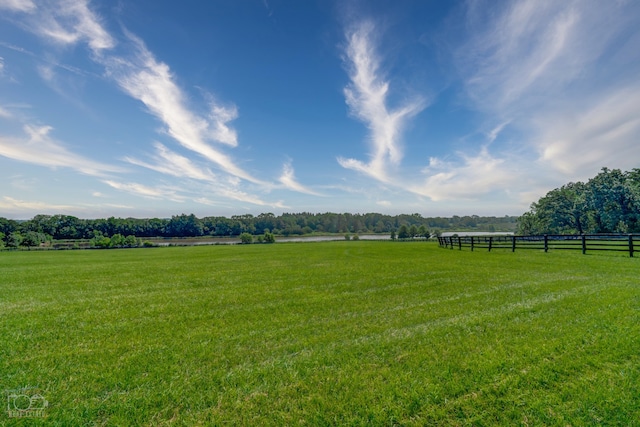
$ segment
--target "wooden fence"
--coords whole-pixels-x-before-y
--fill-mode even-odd
[[[631,258],[635,252],[640,250],[640,234],[583,234],[581,235],[548,235],[526,236],[462,236],[438,237],[439,245],[444,248],[459,249],[468,248],[472,251],[476,249],[486,249],[490,251],[496,249],[516,250],[527,249],[543,250],[546,252],[551,249],[556,250],[581,250],[584,255],[589,251],[614,251],[627,252]]]

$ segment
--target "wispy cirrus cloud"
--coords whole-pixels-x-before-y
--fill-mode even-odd
[[[240,179],[268,191],[274,188],[274,184],[260,180],[239,166],[233,158],[215,145],[238,147],[238,135],[230,123],[238,117],[237,106],[222,103],[212,95],[204,94],[209,107],[207,111],[200,112],[188,105],[188,97],[176,82],[176,78],[167,64],[157,59],[140,38],[124,29],[124,40],[116,46],[115,38],[105,29],[99,16],[90,10],[88,0],[62,0],[54,4],[42,1],[33,2],[31,7],[10,7],[15,12],[24,12],[28,14],[29,29],[49,41],[62,45],[87,44],[93,53],[91,59],[105,68],[106,74],[128,95],[144,104],[150,114],[164,124],[164,132],[182,147],[196,154],[219,170],[222,176],[218,176],[205,166],[200,166],[196,160],[176,153],[163,144],[155,143],[155,152],[147,161],[125,155],[126,162],[170,176],[202,181],[208,185],[215,185],[218,195],[262,205],[268,203],[255,196],[240,190]],[[174,197],[173,193],[140,184],[124,184],[111,179],[111,187],[137,194],[158,197]],[[42,78],[50,84],[55,78],[51,60],[38,67]],[[310,193],[309,190],[285,174],[282,188]]]
[[[190,110],[186,105],[185,96],[176,83],[168,65],[157,60],[140,39],[131,34],[127,34],[135,50],[131,57],[114,57],[103,60],[109,74],[126,93],[145,104],[149,111],[166,125],[166,133],[184,147],[197,153],[213,163],[224,172],[256,184],[264,183],[236,165],[232,158],[210,145],[209,141],[222,143],[233,146],[238,144],[235,132],[227,126],[228,122],[234,119],[237,115],[235,107],[227,108],[216,104],[212,104],[209,120]]]
[[[457,52],[457,58],[469,96],[479,107],[501,111],[517,102],[530,102],[531,98],[524,96],[535,90],[558,88],[576,76],[586,59],[583,48],[566,54],[576,43],[576,32],[579,26],[578,10],[571,1],[563,2],[524,0],[525,1],[493,3],[483,2],[470,4],[466,12],[466,20],[470,38]]]
[[[268,202],[256,195],[240,190],[240,181],[237,177],[219,176],[209,170],[198,165],[190,159],[172,151],[162,144],[155,142],[156,154],[150,156],[152,161],[148,162],[129,157],[124,157],[126,162],[164,174],[188,180],[190,182],[182,182],[178,189],[170,195],[180,194],[185,198],[191,199],[199,203],[210,205],[217,205],[221,203],[212,201],[210,197],[194,197],[193,194],[214,194],[218,197],[240,201],[262,206],[272,206],[277,207],[282,206],[280,202]],[[150,194],[147,188],[141,188],[137,185],[116,187],[110,184],[113,188],[127,189],[133,192],[138,191],[140,195]],[[158,191],[156,197],[161,197],[162,191]]]
[[[597,170],[601,167],[613,165],[626,169],[637,167],[640,156],[640,145],[637,140],[640,136],[640,85],[597,97],[597,100],[590,105],[582,106],[571,111],[556,112],[552,115],[540,114],[533,118],[539,130],[538,138],[534,141],[540,152],[540,159],[566,175],[585,175],[580,171],[589,170]]]
[[[527,204],[547,191],[549,186],[560,185],[568,180],[587,179],[603,166],[627,168],[635,167],[640,156],[640,123],[639,108],[640,82],[637,78],[640,72],[640,3],[622,2],[528,0],[495,2],[481,1],[465,3],[463,20],[465,31],[461,45],[454,52],[454,62],[462,78],[463,92],[462,102],[478,113],[482,127],[489,128],[478,154],[458,153],[442,158],[433,158],[423,171],[426,179],[412,190],[436,200],[471,198],[497,191],[507,193],[515,200]],[[499,140],[507,128],[515,141]]]
[[[109,49],[115,47],[115,41],[103,27],[97,15],[90,11],[87,0],[62,0],[58,2],[25,0],[0,0],[0,7],[15,12],[28,14],[25,24],[27,29],[49,40],[61,45],[75,44],[81,41],[85,41],[95,54],[104,49]]]
[[[12,118],[12,114],[6,109],[4,107],[0,106],[0,118],[8,119]]]
[[[290,208],[281,201],[269,202],[271,201],[266,201],[258,197],[239,190],[222,189],[221,191],[216,191],[216,194],[223,198],[252,204],[258,206],[266,206],[279,209]],[[219,200],[213,200],[209,197],[201,197],[194,199],[195,202],[206,205],[213,206],[219,206],[224,204]]]
[[[184,202],[186,198],[184,195],[180,194],[180,189],[172,186],[168,186],[164,185],[160,186],[150,186],[138,183],[125,183],[113,180],[103,180],[103,182],[113,188],[135,195],[155,199],[164,199],[176,202]]]
[[[0,0],[0,9],[4,9],[12,11],[25,12],[29,12],[33,11],[36,7],[32,0]]]
[[[5,195],[0,202],[0,208],[4,212],[18,213],[27,212],[72,212],[77,209],[77,207],[68,205],[58,204],[54,204],[38,201],[28,201],[16,199]]]
[[[354,159],[338,158],[340,166],[359,171],[383,182],[387,182],[391,179],[387,169],[391,165],[398,166],[403,156],[401,141],[402,130],[408,119],[414,116],[425,108],[424,100],[419,98],[406,102],[394,109],[390,109],[387,105],[389,90],[389,82],[385,80],[380,69],[380,59],[374,45],[373,39],[376,29],[375,25],[368,20],[360,23],[347,33],[346,59],[351,82],[344,90],[346,101],[353,116],[365,123],[370,132],[370,158],[369,163]]]
[[[510,169],[505,160],[491,156],[486,148],[483,148],[480,153],[474,156],[462,153],[457,155],[464,160],[462,164],[457,162],[453,164],[434,158],[430,158],[430,164],[422,171],[425,177],[423,182],[409,187],[412,192],[426,196],[435,201],[462,199],[473,200],[484,194],[499,188],[515,176],[518,172]]]
[[[284,164],[283,171],[278,181],[286,188],[297,192],[316,196],[320,196],[321,194],[301,184],[296,180],[294,168],[290,162]]]
[[[456,58],[471,106],[488,115],[488,120],[509,122],[510,128],[521,130],[523,143],[519,149],[528,154],[518,160],[524,166],[537,154],[536,161],[571,179],[586,178],[603,166],[633,167],[633,159],[638,158],[637,141],[640,134],[637,97],[640,92],[640,82],[637,78],[640,72],[640,4],[636,2],[603,2],[588,0],[580,1],[525,0],[516,2],[470,2],[466,11],[467,40],[457,51]]]
[[[212,140],[235,147],[238,146],[238,141],[237,132],[232,128],[228,126],[228,123],[238,118],[238,111],[236,105],[227,106],[223,106],[211,96],[207,96],[209,100],[210,112],[208,115],[210,122],[208,128],[209,135]]]
[[[124,172],[122,168],[95,161],[72,152],[61,143],[49,135],[53,128],[49,126],[41,126],[25,125],[23,129],[25,135],[18,137],[0,136],[0,155],[12,159],[53,168],[60,167],[70,168],[83,174],[99,177],[118,172]]]
[[[151,155],[152,163],[143,161],[130,157],[125,157],[124,160],[132,164],[146,168],[165,174],[177,177],[188,178],[207,181],[217,181],[216,177],[210,170],[199,167],[190,159],[172,151],[162,144],[157,141],[154,145],[157,154]]]

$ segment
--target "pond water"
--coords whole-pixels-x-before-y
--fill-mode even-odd
[[[155,242],[159,246],[170,246],[168,245],[185,246],[214,245],[227,244],[240,244],[240,238],[225,238],[223,239],[216,239],[199,241],[187,240],[183,241],[179,240]],[[345,240],[344,235],[333,235],[329,236],[307,236],[285,237],[276,237],[276,243],[281,242],[309,242],[336,241]],[[368,235],[359,235],[359,240],[390,240],[390,234],[372,234]],[[254,235],[254,244],[256,241]],[[354,237],[352,233],[350,237]]]

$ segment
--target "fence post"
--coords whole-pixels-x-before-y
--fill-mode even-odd
[[[474,251],[474,238],[475,237],[471,236],[471,251]]]
[[[512,237],[512,252],[515,252],[516,246],[516,237],[514,234]]]
[[[452,251],[454,247],[453,240],[453,236],[451,236],[450,235],[449,240],[451,246],[450,248]]]
[[[630,257],[633,257],[634,255],[634,249],[633,236],[634,235],[630,234],[628,236],[628,241],[629,253]]]
[[[462,237],[458,236],[458,244],[459,250],[462,250],[461,238]]]
[[[586,236],[584,233],[581,235],[582,245],[582,253],[585,254],[586,254]]]
[[[548,252],[548,236],[546,233],[544,236],[544,251],[545,253]]]
[[[493,236],[490,236],[489,239],[489,244],[488,251],[490,252],[492,248],[492,246]]]

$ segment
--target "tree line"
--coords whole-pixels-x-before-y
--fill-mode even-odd
[[[342,213],[304,213],[285,213],[277,216],[272,213],[262,213],[256,216],[249,214],[228,217],[214,216],[199,218],[192,214],[175,215],[170,218],[129,218],[83,219],[68,215],[37,215],[28,220],[20,221],[0,217],[0,246],[37,246],[41,243],[54,240],[70,240],[91,239],[95,242],[104,244],[115,235],[117,245],[133,245],[133,239],[164,237],[237,237],[242,235],[263,236],[271,234],[285,236],[324,233],[399,233],[403,238],[423,235],[427,232],[434,234],[447,230],[502,231],[515,231],[517,217],[510,216],[498,217],[463,216],[443,217],[424,217],[418,213],[393,216],[375,213],[358,214]]]
[[[640,169],[636,168],[626,172],[616,169],[603,168],[599,174],[585,182],[571,182],[551,191],[530,206],[530,210],[518,218],[517,233],[524,235],[561,234],[629,233],[640,233]]]

